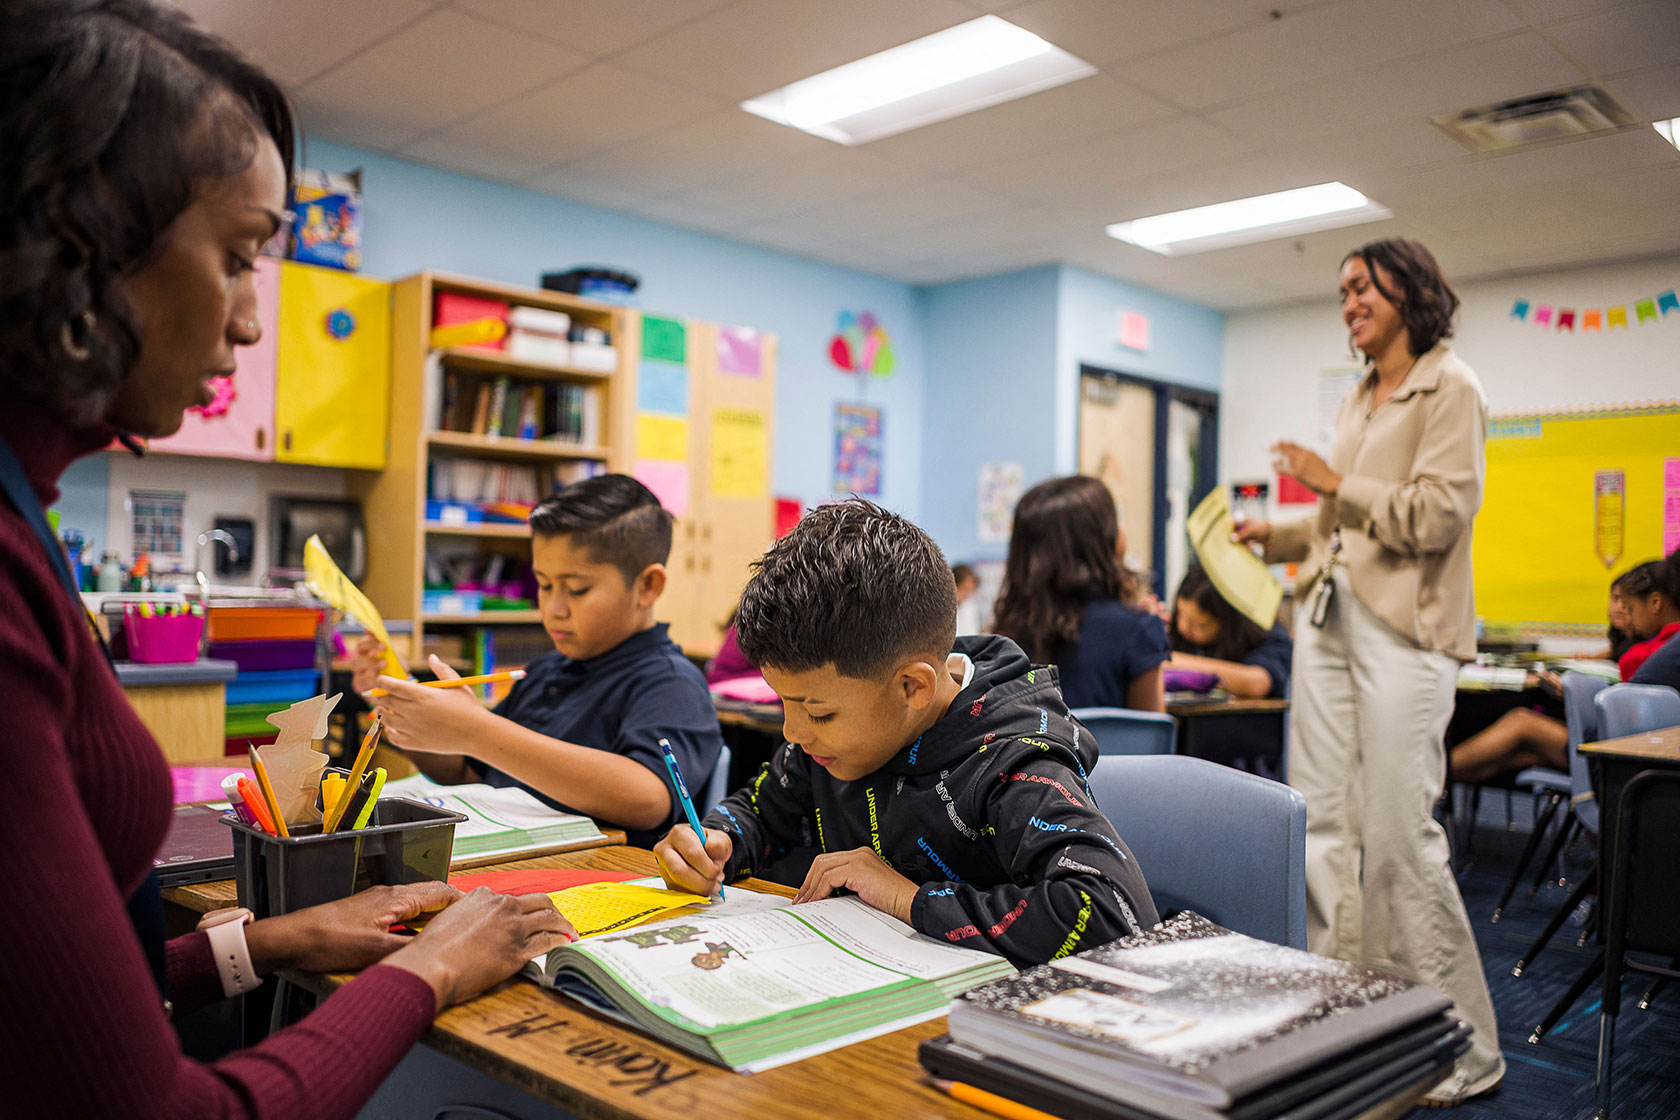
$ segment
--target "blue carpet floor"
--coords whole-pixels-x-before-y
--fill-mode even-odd
[[[1529,803],[1524,795],[1514,797],[1514,824],[1507,829],[1504,793],[1489,790],[1483,797],[1470,861],[1459,878],[1499,1021],[1501,1046],[1508,1070],[1500,1092],[1448,1111],[1416,1109],[1407,1120],[1521,1118],[1525,1120],[1588,1120],[1593,1114],[1601,984],[1595,982],[1553,1031],[1537,1045],[1527,1043],[1528,1035],[1594,955],[1595,946],[1577,947],[1582,927],[1568,922],[1518,979],[1510,972],[1569,892],[1554,879],[1532,899],[1527,897],[1532,870],[1496,925],[1489,918],[1505,879],[1520,856],[1530,826]],[[1635,974],[1625,987],[1615,1041],[1612,1120],[1653,1120],[1680,1117],[1680,982],[1670,986],[1647,1012],[1636,1007],[1652,978]],[[1590,867],[1592,851],[1581,841],[1564,858],[1571,884]]]

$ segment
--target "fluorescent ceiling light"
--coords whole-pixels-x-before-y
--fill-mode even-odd
[[[1164,255],[1179,255],[1251,243],[1388,218],[1392,213],[1341,182],[1333,182],[1153,216],[1107,226],[1108,235]]]
[[[984,108],[1095,74],[1096,68],[998,16],[987,15],[841,66],[742,103],[743,110],[848,146],[861,144]]]
[[[1666,140],[1676,148],[1680,148],[1680,117],[1668,120],[1653,122],[1652,127]]]

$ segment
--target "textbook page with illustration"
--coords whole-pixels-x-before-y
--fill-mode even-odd
[[[936,941],[851,896],[763,909],[741,905],[734,887],[718,912],[702,911],[563,946],[530,963],[527,975],[676,1047],[734,1069],[755,1072],[945,1014],[952,998],[980,983],[1016,973],[1003,957]]]
[[[381,796],[406,798],[465,815],[469,818],[455,827],[452,866],[486,862],[499,856],[543,851],[606,838],[591,818],[549,808],[524,789],[515,787],[500,788],[482,784],[442,785],[420,775],[385,783]]]
[[[1283,590],[1264,562],[1245,545],[1231,541],[1235,526],[1225,487],[1216,485],[1188,516],[1187,529],[1192,547],[1214,586],[1230,604],[1264,630],[1269,630],[1275,625]]]

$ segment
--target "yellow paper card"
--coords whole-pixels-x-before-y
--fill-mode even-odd
[[[1264,562],[1244,545],[1236,544],[1230,539],[1235,527],[1225,487],[1216,485],[1188,517],[1187,528],[1191,544],[1210,580],[1222,596],[1236,609],[1265,630],[1270,630],[1275,623],[1282,596],[1281,588]]]
[[[764,413],[754,410],[718,408],[712,416],[711,489],[713,496],[727,498],[761,498],[768,492],[768,436]]]
[[[640,413],[637,418],[636,451],[637,457],[643,459],[686,460],[688,456],[688,423],[685,419]]]
[[[305,543],[304,558],[308,586],[314,595],[358,621],[365,631],[384,646],[385,673],[399,679],[409,678],[406,669],[391,647],[392,643],[380,613],[359,589],[340,570],[317,535],[311,535]]]
[[[600,882],[581,885],[549,893],[549,897],[582,937],[589,937],[622,929],[687,906],[709,902],[704,897],[689,893],[628,883]]]

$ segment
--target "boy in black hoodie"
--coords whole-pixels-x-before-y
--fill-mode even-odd
[[[665,881],[675,887],[712,895],[724,880],[791,866],[799,849],[815,852],[795,903],[846,891],[931,936],[1004,955],[1020,967],[1041,963],[1147,928],[1158,920],[1143,876],[1113,826],[1092,802],[1084,777],[1096,758],[1095,745],[1068,713],[1051,668],[1033,668],[1018,646],[1002,637],[955,637],[955,591],[943,556],[930,537],[904,519],[856,498],[815,509],[757,563],[735,619],[741,649],[783,699],[786,743],[746,788],[731,795],[707,816],[705,847],[686,825],[672,829],[655,849]]]

